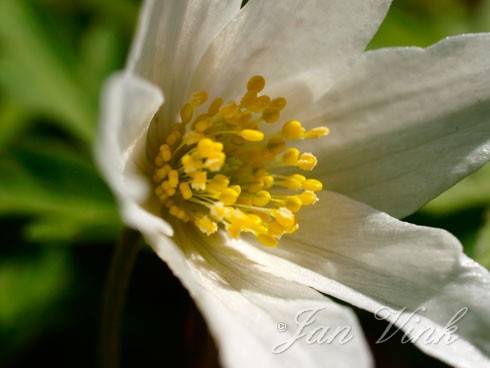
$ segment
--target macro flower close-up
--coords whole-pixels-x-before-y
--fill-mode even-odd
[[[490,33],[451,36],[427,48],[402,47],[365,51],[392,3],[386,0],[352,1],[283,1],[251,0],[241,8],[241,1],[145,1],[126,67],[107,82],[103,95],[102,111],[96,147],[97,162],[118,200],[121,216],[128,227],[137,230],[191,293],[217,343],[222,365],[228,367],[368,367],[374,364],[356,315],[342,301],[375,314],[402,329],[420,350],[456,367],[487,367],[490,363],[490,276],[488,271],[464,255],[460,242],[446,231],[400,221],[480,167],[490,158]],[[339,339],[342,326],[351,326],[346,340]],[[314,329],[314,322],[331,329]]]
[[[0,13],[0,367],[102,368],[165,367],[200,368],[490,368],[490,0],[1,0]]]

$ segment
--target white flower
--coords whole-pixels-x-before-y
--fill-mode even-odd
[[[125,72],[112,78],[106,87],[97,153],[102,170],[117,196],[124,222],[139,231],[189,290],[204,315],[218,343],[223,364],[228,367],[371,367],[372,359],[354,313],[323,295],[327,294],[373,312],[384,306],[393,312],[406,308],[396,323],[415,336],[430,327],[440,332],[457,311],[468,306],[468,313],[458,322],[457,339],[452,344],[415,342],[421,350],[457,367],[490,367],[490,274],[463,254],[460,243],[446,231],[412,225],[400,220],[482,165],[490,158],[490,34],[475,34],[449,38],[429,48],[397,48],[363,52],[391,4],[389,0],[252,0],[240,11],[241,0],[146,0],[137,35]],[[189,222],[173,219],[154,194],[152,178],[155,172],[154,159],[192,91],[206,91],[211,98],[220,96],[228,100],[240,98],[248,79],[255,74],[265,76],[267,95],[287,97],[288,104],[280,120],[299,119],[306,129],[326,125],[332,133],[325,139],[300,142],[299,149],[313,152],[319,158],[315,176],[325,182],[329,191],[320,191],[318,203],[300,211],[297,233],[283,235],[277,247],[263,247],[247,236],[232,239],[225,234],[206,235]],[[281,354],[273,354],[272,349],[295,334],[296,314],[302,310],[320,308],[316,323],[322,326],[351,326],[353,339],[347,343],[309,344],[302,339]],[[208,234],[224,227],[210,217],[196,219]],[[423,305],[419,323],[405,319]],[[290,329],[281,333],[276,329],[279,322],[285,322]]]

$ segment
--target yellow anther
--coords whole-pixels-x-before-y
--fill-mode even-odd
[[[248,112],[246,113],[245,113],[241,116],[239,118],[237,122],[240,127],[249,127],[250,123],[249,124],[251,117],[252,119],[252,114]]]
[[[213,221],[206,215],[203,216],[195,220],[195,223],[199,230],[207,235],[210,235],[216,232],[218,228],[217,224]]]
[[[284,228],[285,232],[286,233],[290,234],[296,232],[298,230],[299,226],[297,223],[293,224],[292,226]]]
[[[185,124],[191,121],[194,111],[194,107],[189,103],[185,103],[180,112],[181,121]]]
[[[273,211],[273,216],[280,225],[284,227],[290,227],[294,225],[295,223],[295,217],[293,213],[288,209],[284,207],[279,208]]]
[[[236,114],[238,110],[238,106],[234,103],[228,103],[220,108],[219,113],[222,116],[227,119],[230,118],[231,118]]]
[[[195,130],[200,133],[202,133],[208,129],[212,126],[211,120],[208,118],[206,119],[204,119],[197,122],[195,126]]]
[[[300,157],[297,164],[298,167],[303,170],[310,171],[314,169],[316,167],[317,163],[317,158],[311,153],[302,153]]]
[[[160,187],[160,191],[158,195],[157,193],[157,196],[162,203],[166,203],[165,202],[169,197],[165,192],[164,194]]]
[[[240,131],[240,136],[246,140],[248,141],[255,142],[262,141],[264,138],[264,133],[260,131],[256,130],[249,129],[245,129],[245,130]]]
[[[164,144],[160,146],[160,155],[162,158],[164,162],[169,162],[172,156],[172,154],[170,148],[168,144]]]
[[[198,107],[206,102],[208,98],[208,96],[207,92],[203,91],[199,91],[192,94],[190,99],[189,102],[194,108]]]
[[[191,187],[196,190],[199,190],[204,191],[206,188],[207,177],[207,173],[204,171],[198,171],[193,174],[192,173],[192,178]]]
[[[269,192],[263,190],[256,193],[254,198],[253,199],[253,204],[256,206],[263,207],[267,205],[270,201],[271,200],[271,196]]]
[[[300,156],[300,151],[296,148],[288,148],[282,157],[282,162],[287,165],[295,166],[297,163]]]
[[[224,153],[220,152],[216,152],[211,155],[209,155],[204,165],[204,167],[210,170],[211,171],[216,172],[220,170],[224,164],[226,159],[226,155]]]
[[[251,229],[255,229],[259,227],[262,223],[262,220],[258,215],[250,214],[246,216],[245,222],[246,226]]]
[[[267,108],[271,101],[270,97],[264,95],[254,99],[250,104],[249,109],[253,112],[261,112],[265,109]]]
[[[177,144],[178,140],[182,137],[182,134],[176,129],[170,133],[165,142],[170,146],[173,146],[176,142]]]
[[[267,108],[263,111],[262,116],[262,118],[265,122],[270,123],[274,123],[278,121],[280,117],[280,113],[278,110],[269,108]]]
[[[310,130],[305,133],[304,138],[309,139],[314,139],[319,138],[325,136],[329,134],[329,129],[326,127],[317,127]]]
[[[230,188],[225,188],[220,194],[219,198],[222,203],[226,206],[229,206],[235,204],[237,199],[239,195],[236,191]]]
[[[187,214],[184,210],[181,209],[177,214],[177,217],[181,220],[185,222],[189,220],[189,218]]]
[[[164,162],[160,154],[159,154],[155,157],[154,161],[154,165],[157,167],[161,167],[164,163]]]
[[[285,204],[288,209],[293,212],[298,212],[301,208],[303,204],[301,200],[298,196],[288,196],[286,199]]]
[[[315,204],[318,200],[318,198],[316,194],[314,192],[310,191],[305,191],[299,195],[298,196],[304,205],[306,206]]]
[[[189,183],[185,182],[179,185],[179,189],[182,196],[185,200],[188,200],[192,198],[193,194],[191,189]]]
[[[223,147],[222,143],[216,142],[208,138],[204,138],[199,141],[199,142],[197,146],[197,150],[201,156],[206,157],[210,157],[214,155],[214,154],[222,151]]]
[[[199,161],[194,159],[191,155],[187,154],[182,157],[181,161],[184,168],[185,173],[190,174],[194,173],[196,171],[201,169],[203,164]]]
[[[222,98],[217,98],[213,100],[208,109],[208,113],[212,116],[213,116],[218,113],[219,110],[223,103],[224,102]]]
[[[243,229],[244,228],[235,222],[231,222],[233,223],[226,224],[226,229],[228,233],[231,237],[236,239],[237,238],[240,236],[241,232]]]
[[[257,75],[252,77],[248,80],[247,87],[247,91],[252,91],[257,93],[263,90],[265,86],[265,78],[259,75]]]
[[[227,217],[231,216],[233,209],[229,207],[225,207],[222,202],[215,202],[215,204],[211,206],[210,212],[212,217],[219,221],[221,221]]]
[[[241,194],[237,200],[237,203],[240,204],[250,206],[254,205],[253,204],[253,196],[245,194]]]
[[[168,175],[168,181],[171,188],[175,188],[178,186],[179,180],[178,171],[176,170],[171,170]]]
[[[293,190],[298,190],[302,189],[302,183],[303,183],[305,179],[302,175],[294,174],[284,179],[283,184],[286,188]]]
[[[303,189],[315,192],[318,192],[322,190],[323,189],[323,185],[319,180],[313,179],[306,179],[302,184]]]
[[[268,189],[272,187],[274,184],[274,180],[273,176],[269,175],[263,177],[262,181],[263,183],[263,187],[264,189]]]
[[[304,128],[300,122],[296,120],[292,120],[284,124],[284,125],[282,129],[282,133],[283,137],[289,140],[302,139],[304,135],[305,130]]]
[[[168,165],[165,165],[157,170],[154,175],[154,181],[158,183],[159,182],[166,178],[171,169],[172,168]]]
[[[267,232],[271,236],[280,238],[285,232],[284,227],[275,221],[271,221],[273,222],[268,223],[268,227]]]
[[[240,106],[246,108],[247,108],[253,104],[257,98],[257,92],[251,91],[247,91],[243,96],[240,102]]]
[[[239,195],[241,194],[241,187],[238,185],[232,185],[228,187],[237,193],[237,195]]]
[[[274,237],[266,234],[260,234],[257,236],[257,240],[262,244],[269,247],[273,247],[277,246],[278,242],[277,238]]]
[[[213,177],[210,181],[207,186],[208,190],[214,191],[216,192],[220,192],[225,189],[229,184],[229,178],[223,175],[219,174]]]
[[[288,177],[301,183],[303,183],[306,179],[306,177],[302,175],[298,174],[293,174]]]
[[[279,97],[272,100],[269,106],[272,109],[274,109],[279,111],[284,109],[287,104],[287,100],[283,97]]]
[[[195,131],[191,131],[185,135],[184,139],[187,145],[192,145],[199,142],[202,138],[203,140],[203,134]]]
[[[178,215],[181,210],[178,206],[174,205],[171,205],[169,209],[170,214],[171,214],[176,217],[178,217]]]

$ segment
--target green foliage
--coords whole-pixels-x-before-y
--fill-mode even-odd
[[[136,3],[121,0],[104,2],[84,0],[68,4],[61,1],[45,1],[42,7],[37,2],[26,0],[0,1],[0,105],[0,151],[2,158],[0,165],[0,216],[21,215],[31,219],[24,230],[28,240],[43,243],[85,239],[108,239],[113,237],[120,226],[113,200],[92,162],[91,152],[97,123],[99,92],[104,79],[114,70],[123,65],[130,34],[137,14]]]
[[[0,1],[0,41],[3,47],[0,62],[0,84],[5,94],[16,100],[26,108],[52,116],[55,122],[86,144],[90,143],[94,136],[95,110],[89,105],[86,93],[82,90],[71,76],[69,69],[63,58],[75,59],[75,55],[70,55],[68,50],[63,49],[64,53],[60,54],[57,49],[57,42],[49,34],[41,20],[24,1]]]
[[[427,1],[423,0],[403,1],[397,1],[395,0],[390,11],[390,15],[386,19],[372,43],[370,48],[375,48],[391,46],[418,46],[425,47],[447,36],[468,32],[472,21],[470,15],[470,10],[463,1],[455,0],[437,0]]]
[[[53,315],[62,296],[70,285],[72,278],[68,258],[66,252],[44,250],[33,257],[17,259],[0,259],[0,342],[2,346],[0,353],[0,362],[8,358],[11,353],[36,336],[40,330],[49,327],[58,316]]]
[[[490,165],[486,165],[472,175],[464,179],[452,188],[439,196],[425,206],[424,211],[440,215],[453,213],[468,208],[486,206],[490,206]]]
[[[486,223],[481,229],[478,234],[478,238],[475,249],[475,257],[481,264],[490,269],[490,209],[486,216]]]
[[[111,231],[99,235],[106,235],[113,236],[119,227],[118,217],[109,191],[90,162],[79,155],[76,151],[58,142],[46,140],[42,142],[28,142],[13,150],[13,154],[5,159],[0,165],[0,176],[6,178],[0,182],[0,215],[13,214],[30,215],[35,218],[34,222],[27,227],[27,233],[32,240],[40,241],[61,240],[69,240],[77,236],[86,236],[89,229],[101,227]]]

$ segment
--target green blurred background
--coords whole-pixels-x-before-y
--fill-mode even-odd
[[[140,0],[0,0],[0,363],[0,367],[30,367],[34,364],[48,364],[52,367],[94,367],[101,293],[113,246],[122,228],[112,196],[93,163],[92,154],[97,121],[100,86],[112,71],[122,68],[136,21]],[[216,367],[216,351],[203,322],[187,294],[163,264],[150,252],[142,252],[137,262],[130,289],[123,329],[123,366],[165,366]],[[427,46],[446,36],[461,33],[490,31],[490,0],[396,0],[387,19],[372,43],[371,48],[405,45]],[[407,221],[448,229],[462,241],[468,254],[490,268],[490,167],[488,165],[426,206]],[[379,367],[444,367],[411,346],[401,344],[392,339],[390,343],[372,346]],[[371,343],[386,326],[364,312],[357,311]]]

